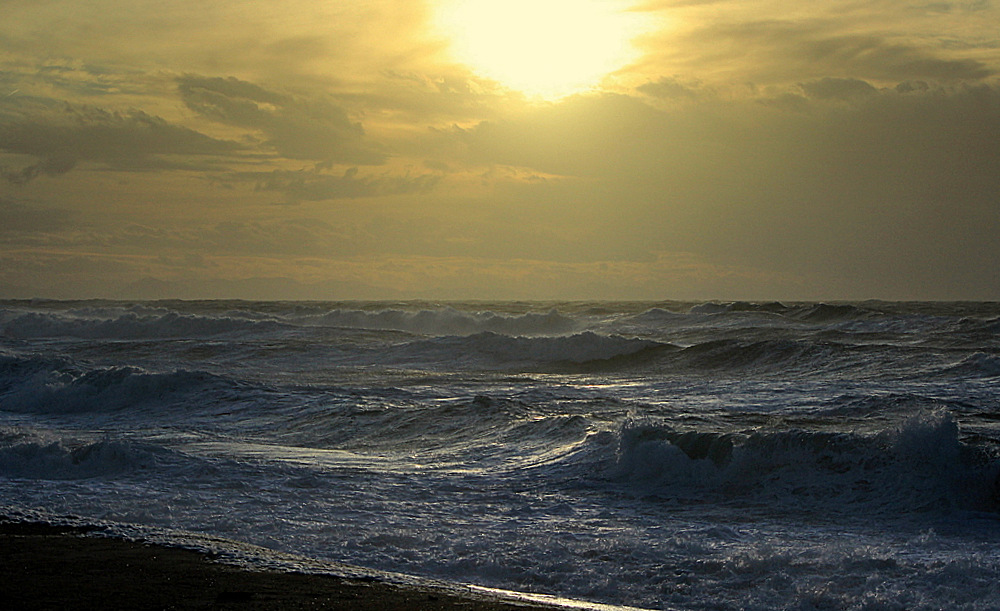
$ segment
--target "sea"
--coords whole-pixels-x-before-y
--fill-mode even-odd
[[[353,566],[385,574],[558,597],[603,608],[703,610],[772,609],[931,610],[1000,609],[1000,303],[850,302],[474,302],[68,301],[0,301],[0,513],[22,519],[73,519],[126,535],[216,547],[250,565]]]

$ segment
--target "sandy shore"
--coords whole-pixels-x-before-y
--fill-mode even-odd
[[[374,579],[360,579],[271,571],[250,571],[214,561],[206,555],[192,551],[104,537],[87,536],[86,529],[42,524],[0,521],[0,609],[79,609],[271,609],[438,610],[490,611],[534,609],[551,611],[554,607],[532,603],[495,599],[490,596],[393,584]]]

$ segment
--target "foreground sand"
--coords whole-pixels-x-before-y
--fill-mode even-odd
[[[249,571],[216,562],[198,552],[109,538],[86,536],[83,529],[39,524],[0,521],[0,609],[79,609],[270,609],[437,610],[492,611],[534,609],[551,611],[554,607],[459,593],[386,583],[382,581],[296,573]]]

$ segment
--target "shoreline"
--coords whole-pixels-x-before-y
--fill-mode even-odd
[[[287,609],[332,610],[545,611],[570,608],[600,608],[604,606],[557,600],[550,603],[481,588],[452,588],[393,583],[372,577],[355,577],[266,569],[249,569],[218,561],[204,552],[140,541],[91,534],[101,529],[12,520],[0,517],[0,607],[27,610],[58,609],[214,609],[282,610]]]

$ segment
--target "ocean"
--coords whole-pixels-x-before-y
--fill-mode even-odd
[[[84,521],[120,532],[227,549],[248,564],[343,563],[393,574],[648,609],[1000,609],[1000,303],[488,302],[0,301],[0,512],[11,516]]]

